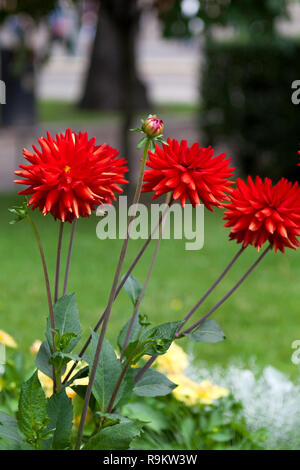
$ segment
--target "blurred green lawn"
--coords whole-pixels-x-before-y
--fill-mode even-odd
[[[181,341],[184,347],[197,357],[199,366],[204,362],[210,365],[216,364],[225,365],[234,360],[241,360],[247,366],[254,355],[260,368],[270,364],[296,377],[299,368],[291,363],[291,342],[300,338],[299,305],[300,260],[299,253],[289,250],[285,255],[270,253],[246,282],[214,315],[215,320],[220,324],[228,337],[224,342],[216,344],[188,344],[187,340]],[[205,245],[201,251],[185,251],[184,240],[163,240],[159,255],[141,311],[149,315],[154,324],[182,318],[216,278],[237,250],[237,246],[227,241],[227,232],[222,227],[221,212],[211,214],[206,211],[205,220]],[[10,216],[6,209],[18,200],[18,196],[0,196],[0,220],[1,230],[0,257],[1,261],[0,278],[0,327],[14,336],[25,352],[36,338],[43,339],[47,309],[47,304],[39,255],[28,223],[24,222],[14,225],[7,224]],[[120,241],[99,241],[95,234],[97,219],[94,215],[89,220],[80,219],[76,235],[69,287],[70,292],[76,292],[85,337],[96,322],[105,307],[120,249]],[[222,284],[195,315],[195,320],[203,314],[230,289],[233,284],[257,257],[256,249],[249,247]],[[58,226],[49,215],[44,218],[37,212],[34,216],[44,244],[52,280],[54,275]],[[109,336],[114,341],[119,330],[131,313],[131,306],[126,294],[122,292],[114,305],[109,328]],[[145,277],[147,268],[154,247],[151,245],[133,274],[142,282]],[[142,241],[130,241],[125,267],[129,266]],[[65,242],[68,241],[70,227],[67,227]]]

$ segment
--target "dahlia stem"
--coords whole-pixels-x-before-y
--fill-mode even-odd
[[[109,402],[106,413],[111,413],[113,409],[114,403],[120,387],[127,371],[130,365],[132,360],[137,353],[138,351],[141,347],[141,345],[138,345],[131,354],[123,368],[117,382],[112,394],[112,396]]]
[[[154,266],[158,253],[161,241],[162,236],[162,232],[164,219],[163,220],[159,230],[159,234],[158,238],[156,242],[154,251],[148,272],[145,281],[138,299],[136,304],[134,310],[127,332],[126,336],[121,353],[120,357],[120,361],[124,360],[123,359],[124,353],[128,345],[132,331],[135,320],[138,313],[139,308],[144,297]],[[171,199],[171,193],[168,193],[166,199],[165,203],[169,206]]]
[[[179,338],[189,333],[199,326],[202,323],[220,307],[237,289],[246,279],[265,256],[272,247],[271,244],[270,244],[259,257],[256,261],[244,275],[224,297],[205,315],[203,317],[190,327],[181,333],[178,337]]]
[[[145,364],[136,375],[135,378],[135,383],[137,383],[144,374],[152,365],[158,356],[156,355],[157,356],[152,356]]]
[[[115,297],[114,301],[121,291],[126,281],[132,272],[146,250],[152,239],[155,234],[159,228],[166,214],[169,210],[171,203],[171,201],[166,209],[165,209],[160,217],[158,222],[151,233],[143,246],[139,252],[135,259],[126,273],[123,277],[119,285]],[[90,335],[80,352],[78,356],[82,357],[89,345],[91,341],[92,336]],[[99,320],[94,328],[94,331],[97,332],[102,323],[107,310],[107,308],[101,316]],[[79,362],[75,362],[65,378],[64,377],[63,383],[67,382],[75,368],[78,363]]]
[[[105,335],[113,303],[115,298],[120,276],[126,253],[129,241],[131,225],[136,213],[136,205],[140,198],[144,172],[149,146],[149,140],[147,140],[144,149],[139,175],[136,189],[133,202],[134,208],[133,214],[130,216],[125,240],[124,240],[115,274],[108,302],[107,308],[105,313],[99,338],[91,371],[88,385],[84,401],[83,409],[79,426],[76,446],[76,450],[80,449],[89,403],[95,378],[96,372]]]
[[[63,236],[64,222],[61,221],[59,230],[58,243],[57,252],[56,269],[55,286],[54,299],[54,303],[56,303],[58,299],[59,295],[59,286],[60,272],[61,256],[62,240]]]
[[[180,334],[176,336],[176,339],[180,339],[186,334],[190,332],[202,323],[220,307],[235,291],[244,281],[251,273],[260,262],[265,256],[272,247],[272,245],[269,245],[260,256],[256,261],[244,275],[235,285],[216,305],[205,315],[197,322],[189,328]],[[152,356],[146,363],[136,376],[134,381],[137,382],[151,366],[154,362],[158,356]]]
[[[48,271],[44,252],[38,231],[33,221],[27,213],[27,219],[31,226],[38,245],[42,262],[43,269],[45,281],[46,290],[48,302],[49,313],[51,329],[52,329],[53,350],[56,351],[55,340],[54,342],[55,334],[55,321],[54,316],[52,299],[49,278]],[[56,373],[54,365],[52,368],[53,376],[53,393],[57,392],[56,391]]]
[[[77,218],[75,218],[72,225],[72,229],[70,238],[68,254],[66,266],[65,274],[63,291],[63,295],[65,295],[67,291],[68,281],[69,277],[69,273],[71,260],[72,251],[73,247],[74,237],[77,225]]]
[[[234,257],[222,273],[209,289],[207,291],[203,296],[190,311],[186,316],[183,321],[179,327],[177,331],[178,335],[180,331],[194,313],[205,300],[218,285],[222,280],[234,264],[238,259],[245,249],[245,247],[242,247]]]

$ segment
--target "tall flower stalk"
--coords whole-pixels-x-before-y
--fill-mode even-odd
[[[47,296],[49,313],[50,323],[52,332],[53,350],[56,351],[55,339],[55,320],[54,315],[52,298],[47,265],[43,248],[38,231],[35,224],[31,218],[27,213],[26,217],[32,228],[35,238],[37,242],[41,258],[43,269],[45,284]],[[56,380],[56,371],[54,366],[52,366],[53,390],[55,394],[57,385]]]
[[[56,269],[55,286],[54,299],[54,303],[56,303],[58,299],[59,295],[59,288],[60,272],[61,258],[62,240],[63,236],[64,222],[61,222],[60,224],[58,240],[57,254]]]
[[[95,379],[98,364],[102,348],[103,343],[107,328],[113,303],[115,298],[122,269],[128,246],[132,222],[135,217],[138,203],[140,198],[146,161],[148,154],[149,147],[152,143],[154,138],[156,139],[160,137],[159,133],[155,132],[155,135],[150,131],[141,141],[138,148],[144,144],[144,149],[136,188],[133,200],[133,212],[129,219],[126,235],[122,247],[112,286],[105,314],[103,320],[102,326],[90,374],[89,381],[85,396],[81,418],[78,430],[78,435],[76,445],[76,449],[80,449],[89,403]],[[142,132],[147,132],[147,130],[143,124]]]

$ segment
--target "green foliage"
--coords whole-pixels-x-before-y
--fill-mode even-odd
[[[220,327],[215,321],[211,319],[207,319],[202,323],[194,330],[191,332],[186,334],[187,337],[197,342],[215,343],[225,340],[225,335]]]
[[[161,396],[165,395],[170,394],[176,385],[165,376],[159,372],[154,369],[148,369],[141,378],[136,384],[133,390],[133,393],[138,396],[146,396],[150,397]],[[139,370],[137,368],[137,373]]]
[[[139,316],[137,314],[136,316],[133,323],[131,333],[129,337],[129,343],[131,343],[136,342],[141,332],[142,328],[142,327],[139,320]],[[118,344],[120,351],[122,350],[126,337],[131,320],[132,319],[129,319],[124,326],[121,331],[118,338]]]
[[[21,351],[7,350],[7,357],[5,366],[0,366],[0,387],[1,391],[0,396],[0,409],[9,413],[15,413],[18,407],[19,396],[20,392],[21,386],[25,379],[27,373],[24,356]]]
[[[123,287],[126,292],[131,300],[134,306],[136,305],[142,290],[142,286],[140,284],[134,276],[130,275],[125,282]]]
[[[16,2],[7,2],[9,7],[1,6],[0,17],[0,21],[2,21],[8,16],[13,14],[22,13],[30,14],[33,17],[38,19],[54,10],[57,4],[57,0],[43,0],[43,3],[39,0],[19,0]]]
[[[130,418],[134,417],[140,420],[144,420],[151,415],[151,422],[144,425],[142,436],[134,442],[134,449],[150,449],[157,450],[161,449],[176,450],[202,450],[237,449],[241,450],[256,449],[261,449],[265,435],[263,430],[252,434],[246,426],[241,405],[231,397],[216,401],[214,405],[197,405],[190,407],[172,397],[163,398],[136,398],[123,408],[123,412]]]
[[[182,322],[179,321],[175,322],[169,322],[152,328],[147,330],[141,334],[140,341],[142,343],[146,341],[150,341],[144,352],[146,354],[152,356],[165,354],[171,345],[174,339],[177,329]]]
[[[191,20],[198,19],[202,21],[203,30],[208,31],[213,25],[230,26],[237,32],[246,31],[252,35],[268,35],[273,33],[275,20],[280,17],[287,17],[287,7],[291,0],[268,0],[264,1],[258,0],[231,0],[227,1],[221,0],[207,0],[199,1],[199,6],[198,11],[190,14],[185,14],[182,5],[182,0],[175,0],[170,3],[170,7],[161,11],[160,18],[163,24],[163,34],[167,37],[189,38],[195,34],[194,25],[196,23]]]
[[[122,371],[122,366],[120,361],[116,356],[115,352],[109,341],[105,339],[101,351],[92,392],[102,412],[105,412],[110,401],[113,392]],[[116,407],[125,393],[127,393],[129,387],[133,386],[133,385],[128,375],[120,386],[119,390],[114,403],[114,407]],[[99,335],[93,332],[91,346],[90,365],[93,363],[98,342]]]
[[[47,400],[38,378],[37,371],[36,371],[29,380],[22,385],[19,402],[18,415],[17,414],[19,428],[28,443],[37,449],[41,448],[41,441],[45,434],[46,428],[49,422],[49,419],[47,415]]]
[[[0,447],[3,439],[7,445],[11,448],[17,447],[23,441],[18,431],[17,423],[16,419],[6,414],[7,413],[0,412]]]
[[[84,450],[124,450],[129,449],[130,444],[134,439],[140,435],[144,423],[136,420],[133,421],[129,420],[124,420],[124,422],[107,427],[103,429],[98,433],[94,436],[90,438],[86,445],[84,446]]]
[[[229,41],[208,41],[205,48],[205,62],[202,79],[202,107],[201,126],[205,134],[206,143],[215,145],[222,141],[222,145],[227,142],[233,145],[239,168],[246,174],[266,176],[278,179],[284,176],[292,180],[296,177],[295,169],[298,161],[297,150],[299,142],[299,107],[292,103],[292,84],[300,75],[299,55],[300,45],[298,40],[288,39],[256,40],[252,38]]]
[[[10,220],[9,224],[14,224],[19,222],[23,220],[27,217],[28,213],[28,210],[27,201],[24,201],[21,205],[17,206],[13,206],[13,207],[8,209],[10,213],[11,213],[14,215],[14,219]]]
[[[53,369],[51,363],[50,364],[51,356],[51,352],[49,344],[47,340],[45,340],[41,345],[36,358],[35,363],[36,367],[42,372],[49,377],[52,378]]]
[[[48,402],[48,407],[47,412],[50,419],[50,422],[48,426],[49,431],[53,429],[53,437],[49,441],[50,447],[56,450],[65,449],[69,447],[70,441],[70,437],[72,429],[73,415],[73,409],[72,400],[66,395],[65,388],[59,393],[51,396]]]
[[[67,353],[71,352],[80,340],[81,336],[81,328],[75,294],[65,295],[59,299],[54,306],[55,333],[56,342],[58,346],[58,350],[63,351]],[[52,351],[52,332],[49,319],[47,321],[47,330],[46,335],[49,345]]]

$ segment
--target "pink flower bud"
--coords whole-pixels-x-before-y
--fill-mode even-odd
[[[145,121],[142,128],[145,133],[150,137],[157,137],[163,133],[164,125],[162,120],[158,119],[156,115],[152,115],[154,116],[149,116]]]

